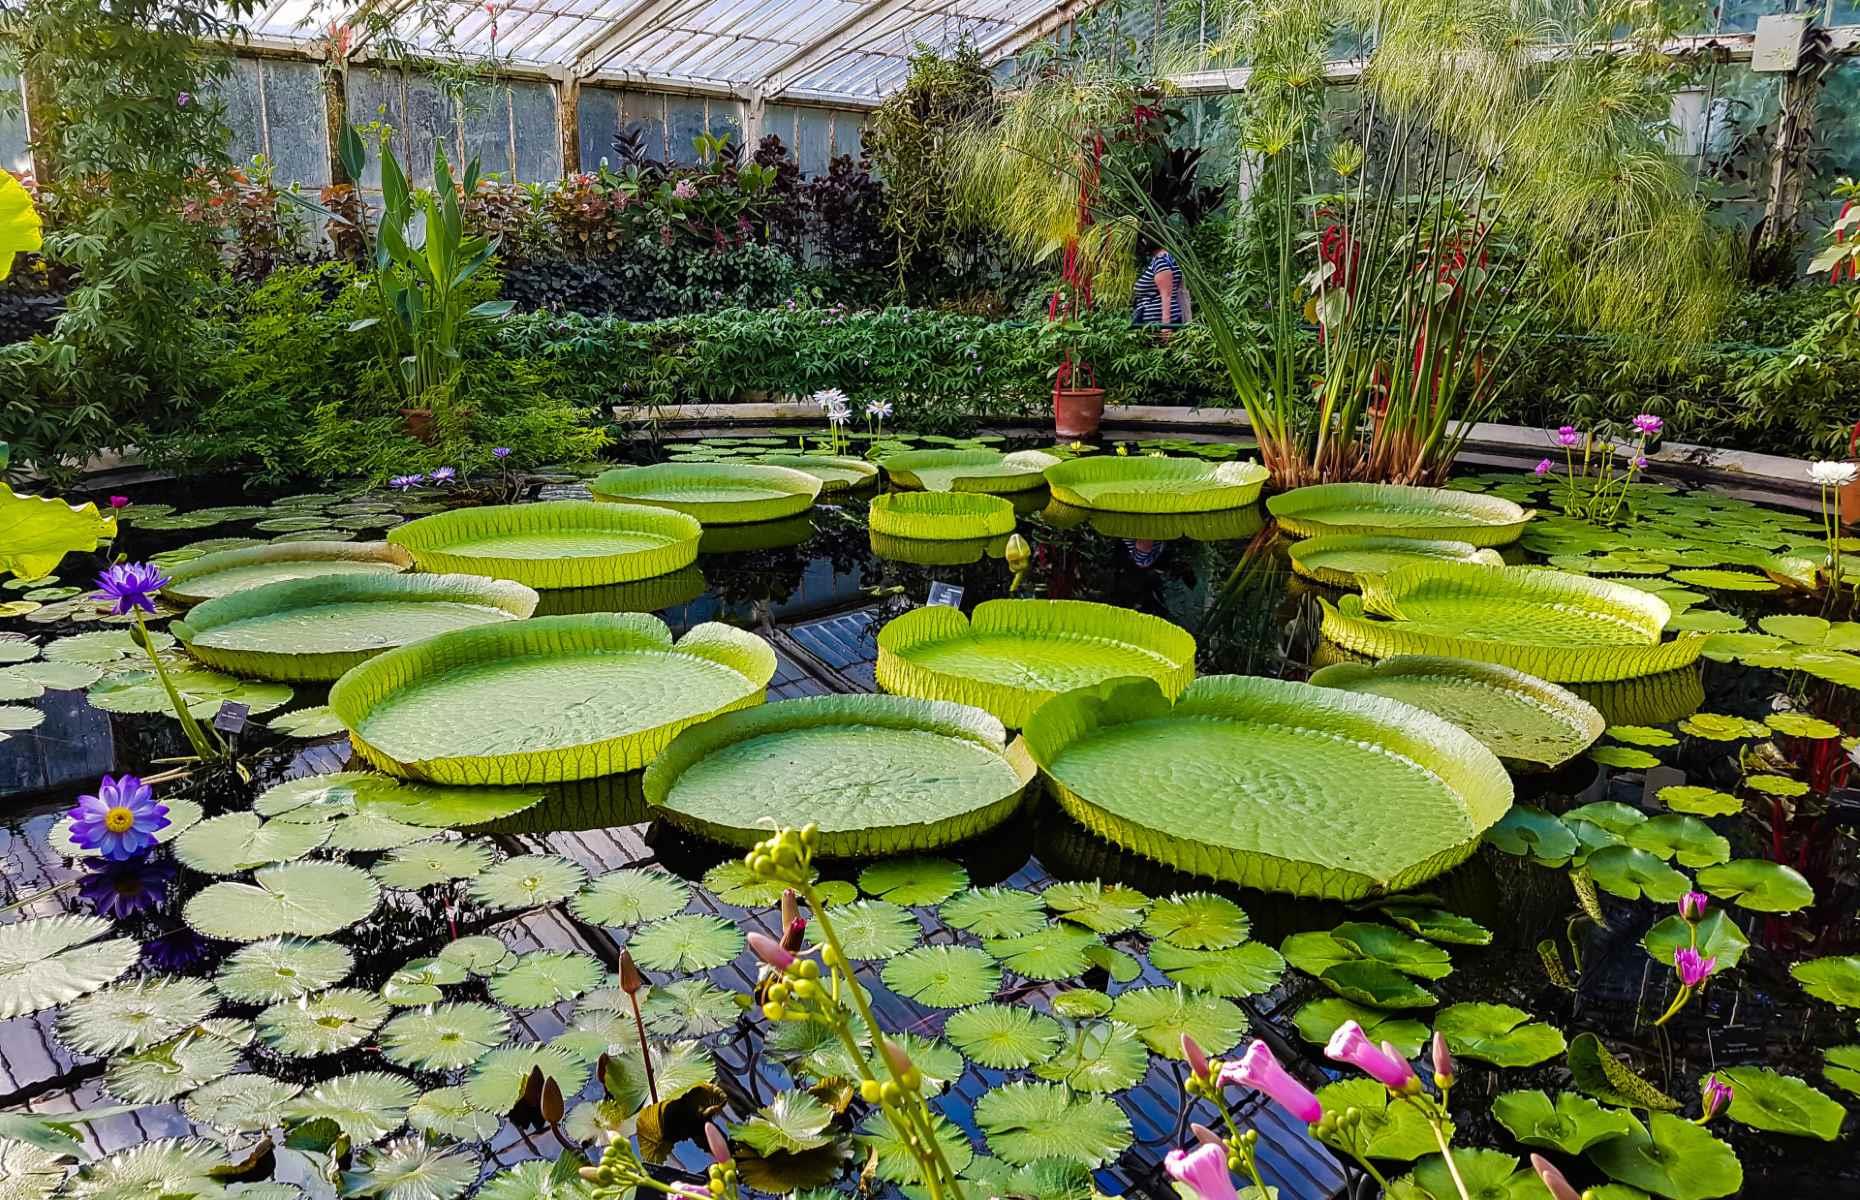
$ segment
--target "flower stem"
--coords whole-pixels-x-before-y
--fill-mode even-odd
[[[157,651],[149,640],[148,631],[140,610],[134,610],[134,619],[139,636],[137,640],[148,656],[155,672],[169,699],[172,709],[196,755],[204,760],[222,757],[228,752],[225,743],[216,733],[209,735],[189,710],[168,675]]]
[[[1691,999],[1697,990],[1683,985],[1673,1001],[1665,1011],[1653,1024],[1656,1027],[1662,1026],[1673,1017],[1679,1013]]]
[[[1443,1126],[1443,1118],[1437,1114],[1429,1114],[1427,1119],[1451,1177],[1462,1200],[1471,1200],[1470,1194],[1453,1157]]]

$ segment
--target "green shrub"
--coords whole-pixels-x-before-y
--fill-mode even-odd
[[[366,333],[349,333],[350,323],[372,314],[373,294],[346,265],[325,265],[278,270],[245,296],[219,326],[220,346],[214,396],[202,405],[191,427],[153,438],[145,448],[154,463],[178,471],[239,470],[257,484],[361,478],[374,481],[449,464],[467,473],[491,466],[491,448],[509,446],[514,462],[527,465],[588,458],[598,453],[606,437],[590,404],[582,403],[547,359],[527,359],[504,352],[491,329],[478,330],[463,345],[465,364],[454,398],[455,415],[441,424],[435,445],[422,444],[407,433],[397,393]]]

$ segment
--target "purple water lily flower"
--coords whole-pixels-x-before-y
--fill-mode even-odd
[[[116,511],[128,506],[131,502],[127,496],[119,495],[111,495],[108,500],[109,506]]]
[[[142,959],[149,966],[160,971],[185,971],[207,957],[212,944],[190,929],[182,928],[145,942],[142,948]]]
[[[1648,459],[1643,455],[1636,455],[1631,461],[1632,467],[1637,470],[1644,469],[1648,463]]]
[[[491,452],[492,456],[501,461],[509,458],[512,452],[510,448],[501,446],[494,448]]]
[[[97,579],[98,597],[115,600],[114,613],[120,616],[138,608],[152,615],[155,611],[154,595],[171,581],[151,564],[120,563],[111,565]]]
[[[1550,473],[1553,467],[1552,461],[1548,458],[1544,458],[1537,463],[1534,469],[1534,474],[1541,477]]]
[[[430,476],[432,482],[436,484],[450,484],[455,480],[457,471],[453,468],[448,466],[435,469]]]
[[[156,844],[155,834],[169,825],[168,808],[154,800],[151,788],[135,776],[126,774],[117,779],[103,775],[97,794],[80,796],[70,815],[73,820],[71,840],[82,848],[99,852],[106,860],[124,861],[144,853]]]
[[[1573,426],[1565,425],[1558,429],[1557,437],[1559,444],[1565,447],[1573,447],[1581,441],[1581,435]]]
[[[1308,1123],[1317,1121],[1323,1114],[1322,1105],[1311,1091],[1286,1071],[1263,1041],[1255,1039],[1238,1062],[1224,1065],[1221,1075],[1222,1083],[1238,1083],[1261,1092],[1283,1108],[1298,1120]]]
[[[1641,413],[1632,418],[1632,425],[1637,431],[1646,436],[1653,436],[1659,434],[1663,427],[1663,420],[1659,416],[1648,413]]]
[[[180,91],[176,97],[176,102],[178,107],[187,107],[191,102],[192,98],[190,93],[186,91]]]
[[[1691,947],[1678,947],[1674,953],[1674,965],[1682,985],[1687,988],[1696,988],[1703,984],[1715,971],[1717,964],[1716,957],[1704,957]]]
[[[1697,1123],[1705,1124],[1715,1117],[1725,1109],[1734,1097],[1734,1089],[1730,1084],[1722,1080],[1714,1073],[1706,1077],[1701,1083],[1701,1105],[1702,1113]]]
[[[96,867],[78,878],[78,891],[97,915],[116,920],[125,920],[142,912],[159,909],[166,901],[169,886],[177,873],[174,864],[165,860],[144,858],[122,863]]]
[[[418,486],[426,480],[424,474],[397,475],[388,481],[388,485],[391,489],[406,491]]]

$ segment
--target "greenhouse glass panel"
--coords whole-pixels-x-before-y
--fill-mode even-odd
[[[27,132],[24,119],[23,90],[20,79],[16,76],[0,75],[0,166],[15,173],[29,172],[32,165],[27,149]]]
[[[611,163],[615,157],[612,142],[614,131],[620,127],[623,93],[616,89],[585,86],[580,91],[577,109],[580,145],[580,163],[584,171],[593,172],[604,158]]]
[[[228,156],[236,163],[247,163],[255,156],[268,153],[265,129],[260,60],[254,59],[235,59],[228,75],[218,82],[214,96],[223,106],[223,120],[230,132],[227,148]]]
[[[684,164],[694,164],[697,160],[694,140],[707,132],[706,102],[700,98],[678,97],[665,97],[665,123],[669,161]]]
[[[560,142],[557,132],[557,102],[554,90],[550,85],[532,81],[512,81],[507,86],[515,139],[515,178],[520,181],[543,181],[559,178],[563,173]]]
[[[274,181],[281,186],[294,182],[317,188],[330,182],[327,146],[327,115],[320,68],[315,64],[262,58],[259,63],[263,88],[267,154],[271,162]]]

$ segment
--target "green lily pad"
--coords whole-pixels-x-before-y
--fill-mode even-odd
[[[515,856],[484,870],[472,882],[470,894],[476,902],[492,910],[527,910],[561,902],[578,892],[587,882],[586,871],[578,864],[560,855],[529,854]]]
[[[1701,1127],[1667,1112],[1654,1112],[1645,1129],[1598,1143],[1589,1150],[1590,1160],[1615,1180],[1672,1200],[1703,1200],[1735,1194],[1743,1185],[1743,1169],[1734,1150]]]
[[[234,875],[257,867],[300,859],[322,845],[329,835],[326,827],[282,822],[263,822],[251,812],[236,812],[203,820],[174,840],[174,855],[184,866],[211,875]]]
[[[951,1014],[944,1028],[944,1037],[968,1058],[982,1066],[997,1069],[1013,1069],[1045,1062],[1056,1054],[1062,1042],[1062,1029],[1055,1020],[1026,1008],[988,1003]]]
[[[1640,1108],[1670,1111],[1680,1107],[1679,1103],[1642,1079],[1606,1049],[1594,1033],[1582,1033],[1571,1041],[1567,1057],[1568,1065],[1576,1086],[1601,1102],[1626,1108]]]
[[[1530,857],[1543,864],[1554,866],[1568,862],[1580,849],[1580,842],[1564,821],[1541,809],[1527,805],[1515,805],[1485,833],[1485,841],[1505,853]]]
[[[1154,902],[1144,920],[1143,931],[1149,936],[1185,949],[1208,950],[1237,946],[1249,937],[1251,921],[1242,908],[1227,898],[1206,891],[1171,896]]]
[[[1458,1003],[1442,1009],[1435,1018],[1435,1030],[1446,1038],[1449,1049],[1456,1055],[1488,1062],[1501,1067],[1522,1067],[1535,1065],[1564,1052],[1566,1044],[1562,1033],[1547,1023],[1532,1021],[1529,1012],[1506,1005],[1481,1003]]]
[[[1629,1135],[1636,1125],[1629,1114],[1603,1107],[1587,1097],[1573,1092],[1559,1092],[1554,1099],[1541,1090],[1506,1092],[1494,1098],[1492,1113],[1518,1141],[1530,1145],[1556,1149],[1572,1155],[1579,1154],[1595,1143],[1612,1137]]]
[[[1860,1008],[1860,955],[1832,956],[1801,961],[1791,965],[1790,973],[1810,996],[1847,1008]]]
[[[667,872],[628,867],[606,873],[597,878],[571,900],[570,909],[577,917],[594,925],[629,928],[677,914],[685,908],[690,898],[690,888],[681,880]]]
[[[1697,949],[1701,955],[1717,959],[1719,969],[1728,970],[1737,966],[1749,946],[1747,936],[1724,911],[1715,909],[1699,922],[1697,929]],[[1663,965],[1670,966],[1678,949],[1693,946],[1693,926],[1682,917],[1676,915],[1667,917],[1650,929],[1642,940],[1642,944],[1652,958]]]
[[[1548,1193],[1535,1171],[1521,1164],[1518,1158],[1494,1150],[1454,1147],[1452,1151],[1454,1166],[1469,1195],[1491,1200],[1539,1200]],[[1417,1163],[1413,1172],[1393,1182],[1388,1190],[1389,1200],[1458,1200],[1461,1193],[1443,1156],[1436,1154]]]
[[[380,1039],[383,1056],[399,1065],[424,1070],[456,1070],[470,1066],[506,1040],[510,1020],[500,1011],[488,1005],[464,1002],[440,1004],[403,1012],[389,1021],[381,1031]]]
[[[488,979],[488,988],[493,998],[507,1007],[533,1009],[549,1007],[566,1000],[570,1000],[599,985],[604,977],[604,969],[599,960],[588,954],[564,951],[534,951],[523,955]]]
[[[287,1058],[302,1058],[338,1052],[360,1044],[381,1025],[388,1015],[388,1006],[374,993],[353,988],[334,988],[327,991],[277,1003],[260,1012],[255,1020],[259,1037],[274,1052]]]
[[[643,926],[629,940],[627,947],[637,961],[649,970],[672,971],[697,971],[713,969],[735,958],[744,947],[744,936],[736,926],[724,919],[701,914],[681,914]]]
[[[1052,884],[1040,893],[1041,901],[1063,920],[1076,923],[1103,935],[1123,933],[1138,927],[1151,901],[1149,897],[1131,887],[1115,884],[1108,885],[1098,882],[1064,882]]]
[[[882,971],[883,982],[892,991],[929,1007],[942,1008],[959,1008],[987,1001],[1001,984],[1001,969],[994,959],[982,950],[965,946],[934,945],[917,947],[891,959]]]
[[[1719,1073],[1733,1088],[1733,1096],[1727,1113],[1731,1120],[1768,1132],[1812,1137],[1834,1142],[1839,1136],[1847,1113],[1843,1106],[1799,1078],[1781,1074],[1767,1067],[1739,1066],[1722,1069]]]
[[[394,849],[372,868],[371,872],[382,885],[410,891],[452,882],[474,878],[491,865],[492,852],[484,846],[470,841],[432,841]],[[342,827],[349,821],[336,823]]]
[[[1039,894],[1003,886],[965,890],[944,902],[938,911],[942,921],[951,928],[970,932],[981,938],[1014,937],[1038,931],[1047,924],[1045,904]]]
[[[1015,1081],[987,1091],[974,1106],[974,1117],[995,1157],[1020,1166],[1051,1157],[1071,1158],[1093,1168],[1104,1165],[1132,1143],[1130,1122],[1114,1102],[1101,1096],[1079,1096],[1061,1085]]]
[[[1004,966],[1027,979],[1049,981],[1068,979],[1083,973],[1091,965],[1087,950],[1100,944],[1097,936],[1090,931],[1061,924],[1054,924],[1037,932],[1011,938],[987,939],[982,947]]]
[[[923,929],[916,917],[906,908],[885,900],[860,900],[833,908],[830,919],[843,951],[850,959],[873,960],[890,958],[920,943],[923,938]],[[812,922],[806,929],[807,940],[814,945],[825,944],[819,922]]]
[[[204,936],[239,942],[250,942],[285,934],[319,937],[341,931],[367,918],[377,907],[380,895],[377,885],[363,870],[345,864],[308,861],[261,868],[250,883],[224,881],[210,885],[187,902],[183,914],[187,923]]]
[[[909,906],[938,904],[948,899],[968,884],[968,872],[957,864],[944,859],[920,857],[890,860],[867,867],[859,875],[859,886],[866,894],[887,900],[894,904]]]
[[[1358,1003],[1380,1008],[1401,1008],[1428,1007],[1437,1003],[1437,998],[1397,969],[1376,960],[1360,959],[1335,964],[1325,969],[1318,979],[1339,996]]]
[[[1222,1055],[1237,1046],[1248,1028],[1247,1015],[1236,1005],[1221,997],[1190,992],[1180,988],[1133,988],[1115,997],[1111,1016],[1135,1029],[1154,1053],[1170,1059],[1182,1059],[1182,1036],[1191,1036],[1210,1055]]]
[[[1860,1096],[1860,1045],[1850,1044],[1826,1048],[1824,1052],[1823,1076],[1832,1084],[1856,1096]]]
[[[354,965],[353,955],[347,948],[335,943],[281,936],[251,943],[232,952],[223,962],[214,983],[222,995],[237,1003],[268,1004],[301,998],[330,987],[347,977]]]
[[[1450,944],[1487,945],[1493,941],[1493,933],[1470,918],[1431,906],[1408,903],[1385,903],[1378,909],[1383,916],[1397,925],[1431,941]]]
[[[1728,840],[1715,832],[1702,821],[1690,816],[1669,814],[1653,817],[1629,832],[1625,837],[1629,845],[1649,852],[1664,860],[1675,860],[1682,866],[1693,868],[1707,867],[1729,861],[1731,851]]]
[[[1586,866],[1597,887],[1629,901],[1644,898],[1660,903],[1674,903],[1692,887],[1685,876],[1646,851],[1628,846],[1609,846],[1588,855]]]
[[[1373,1079],[1351,1078],[1324,1085],[1315,1094],[1327,1112],[1341,1113],[1354,1109],[1358,1114],[1355,1124],[1347,1129],[1331,1125],[1314,1131],[1320,1140],[1341,1150],[1353,1149],[1364,1157],[1396,1161],[1412,1161],[1437,1150],[1438,1145],[1427,1122],[1412,1105],[1392,1101],[1387,1089]]]
[[[1134,1086],[1148,1073],[1149,1054],[1136,1030],[1117,1020],[1079,1022],[1071,1027],[1058,1054],[1033,1068],[1038,1078],[1062,1083],[1077,1092],[1115,1092]]]
[[[1152,943],[1149,954],[1150,962],[1173,982],[1191,989],[1234,998],[1256,995],[1268,991],[1278,983],[1286,966],[1285,958],[1271,948],[1257,942],[1213,950],[1188,950],[1163,941]]]
[[[1378,1044],[1389,1041],[1406,1057],[1418,1056],[1429,1037],[1428,1027],[1422,1022],[1398,1015],[1369,1008],[1338,997],[1328,997],[1306,1003],[1293,1014],[1293,1021],[1302,1038],[1317,1045],[1326,1045],[1337,1028],[1350,1021],[1356,1021],[1370,1040]]]
[[[1676,812],[1701,816],[1721,816],[1737,814],[1743,810],[1743,801],[1735,796],[1709,787],[1682,785],[1662,787],[1656,795],[1668,808]]]
[[[1736,859],[1724,864],[1708,867],[1698,872],[1697,883],[1700,888],[1715,897],[1731,901],[1740,907],[1763,912],[1793,912],[1814,903],[1814,889],[1799,872],[1787,866],[1762,859]]]

